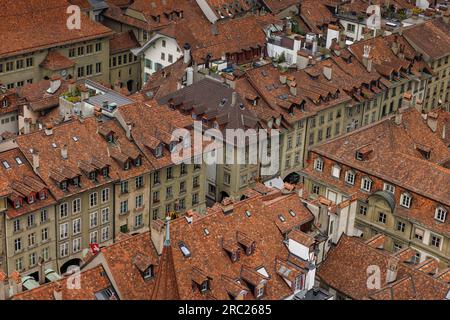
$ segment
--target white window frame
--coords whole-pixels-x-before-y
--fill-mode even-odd
[[[345,182],[351,185],[354,185],[355,183],[356,177],[356,173],[354,171],[350,170],[348,171],[346,171],[345,178]],[[351,176],[352,176],[352,180],[350,183],[349,178]]]
[[[68,203],[66,202],[59,204],[59,215],[60,219],[63,219],[67,217],[68,215]],[[62,215],[63,211],[66,214]]]
[[[109,226],[105,226],[107,227],[102,228],[101,233],[101,242],[104,242],[109,240]],[[106,234],[106,238],[105,236]]]
[[[60,244],[60,258],[65,257],[69,255],[69,243],[67,242]]]
[[[89,207],[92,208],[98,205],[98,193],[96,192],[94,192],[89,195]]]
[[[410,208],[411,206],[412,198],[409,194],[405,193],[402,193],[400,199],[400,205],[406,208]]]
[[[76,218],[78,219],[74,219],[72,223],[72,229],[73,235],[77,235],[81,233],[81,218]]]
[[[396,193],[395,192],[395,186],[392,185],[388,183],[384,183],[383,190],[392,194]]]
[[[68,223],[66,222],[67,223],[60,224],[59,233],[60,240],[63,240],[68,238]]]
[[[314,169],[317,171],[321,172],[323,171],[324,163],[322,158],[319,157],[315,159],[314,164]]]
[[[335,164],[332,167],[332,171],[331,173],[332,177],[338,178],[338,179],[340,178],[341,168],[339,165]]]
[[[89,219],[89,224],[90,228],[94,228],[98,226],[98,212],[96,211],[91,213],[90,212]]]
[[[361,179],[361,189],[367,192],[370,192],[372,187],[373,182],[372,181],[370,178],[366,177],[365,177]]]
[[[104,203],[108,202],[110,197],[110,189],[108,188],[106,188],[102,190],[101,195],[101,202]]]
[[[435,213],[435,219],[440,222],[444,223],[446,221],[447,211],[442,207],[440,206],[436,208]]]
[[[73,239],[72,244],[72,252],[75,253],[80,252],[82,248],[82,244],[81,246],[82,240],[80,236],[79,238]]]
[[[81,198],[77,198],[72,201],[72,213],[75,214],[80,213],[81,211]]]

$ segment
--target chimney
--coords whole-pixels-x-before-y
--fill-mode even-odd
[[[186,86],[189,86],[193,84],[194,80],[194,71],[192,67],[188,67],[186,71],[187,76],[186,79]]]
[[[395,115],[395,117],[394,121],[396,125],[401,125],[402,123],[402,113],[400,111],[399,109]]]
[[[237,99],[237,94],[234,90],[232,94],[231,107],[232,107],[236,105]]]
[[[165,229],[165,224],[163,220],[159,219],[157,220],[152,220],[151,225],[151,238],[154,246],[158,254],[161,255],[163,248]]]
[[[290,94],[293,96],[297,96],[297,85],[295,81],[291,81],[289,85],[290,90]]]
[[[130,141],[131,139],[132,123],[126,123],[126,136]]]
[[[369,73],[372,71],[372,58],[369,57],[367,60],[367,63],[366,68]]]
[[[53,296],[55,300],[59,300],[59,301],[63,300],[62,293],[62,286],[60,282],[57,282],[55,288],[53,292]]]
[[[61,149],[61,157],[65,160],[69,159],[68,158],[68,146],[65,144],[64,144]]]
[[[189,43],[185,43],[184,46],[184,64],[189,64],[191,61],[191,47]]]
[[[32,155],[32,164],[34,172],[37,173],[39,168],[39,154],[38,150],[34,149],[33,148]]]
[[[325,63],[323,67],[323,73],[324,77],[328,80],[331,80],[332,78],[332,67],[331,63]]]
[[[49,136],[53,134],[53,125],[50,123],[46,123],[45,125],[45,129],[44,131],[46,136]]]
[[[396,34],[394,37],[394,40],[392,44],[391,45],[391,49],[396,56],[397,56],[397,55],[399,51],[398,37]]]
[[[0,271],[0,301],[6,300],[6,298],[8,298],[6,291],[7,287],[6,283],[7,277],[5,273]]]
[[[89,90],[86,86],[82,85],[80,86],[81,100],[81,101],[85,101],[85,100],[89,99]]]
[[[297,66],[298,70],[300,70],[304,69],[309,65],[310,59],[309,55],[307,53],[303,52],[299,52],[297,58]]]
[[[364,45],[364,51],[362,61],[363,65],[369,70],[369,65],[370,55],[371,47],[368,45]],[[371,61],[370,63],[370,69],[371,67]]]
[[[30,128],[32,119],[30,118],[25,118],[24,121],[24,134],[29,134],[30,132]]]
[[[397,277],[398,258],[393,256],[389,259],[388,263],[386,275],[386,283],[388,284],[396,281]]]
[[[41,285],[45,283],[45,279],[44,264],[44,260],[41,256],[39,259],[38,266],[39,267],[38,272],[38,276],[39,284]]]
[[[14,271],[11,275],[10,279],[9,280],[9,284],[12,289],[12,293],[11,296],[18,294],[22,292],[22,285],[20,273],[16,271]]]
[[[190,210],[186,212],[185,218],[188,224],[192,224],[192,223],[194,219],[194,215],[193,210]]]

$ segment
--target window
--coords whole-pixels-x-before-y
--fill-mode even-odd
[[[362,205],[361,204],[359,212],[360,214],[365,216],[367,213],[367,207]]]
[[[90,208],[91,208],[97,205],[97,192],[93,192],[95,193],[91,193],[90,196]]]
[[[92,65],[87,65],[86,68],[86,75],[89,76],[93,74],[93,65],[91,64]]]
[[[31,253],[29,256],[29,266],[32,267],[36,265],[37,263],[37,258],[36,253]]]
[[[153,184],[156,185],[160,183],[160,173],[159,171],[155,171],[153,175]]]
[[[170,186],[166,188],[166,199],[171,199],[173,196],[173,188]]]
[[[23,269],[23,258],[18,258],[17,260],[16,258],[15,265],[17,271],[22,271]]]
[[[410,195],[406,193],[403,193],[401,196],[400,201],[400,205],[407,208],[410,208],[411,202],[412,199]]]
[[[31,247],[35,245],[36,243],[36,234],[34,233],[32,233],[28,235],[28,246]]]
[[[322,171],[323,169],[324,163],[323,165],[323,160],[321,158],[317,158],[315,161],[314,167],[316,171]]]
[[[181,182],[180,183],[180,193],[185,193],[186,191],[186,183],[187,182],[183,181]]]
[[[102,50],[102,43],[96,43],[96,50],[95,48],[96,52],[98,52]]]
[[[93,52],[93,48],[92,44],[88,45],[86,47],[86,52],[87,54],[91,54]]]
[[[23,69],[24,67],[24,60],[20,59],[21,60],[17,60],[16,63],[16,69]]]
[[[397,231],[404,232],[405,232],[405,228],[406,226],[404,222],[400,221],[398,221],[397,224]]]
[[[187,174],[187,167],[185,163],[181,163],[180,168],[180,174],[182,175]]]
[[[136,189],[142,188],[144,185],[144,181],[143,176],[140,176],[135,179],[135,183]]]
[[[172,167],[170,167],[166,169],[166,176],[167,180],[169,180],[173,178],[173,172]]]
[[[97,62],[99,63],[96,63],[96,73],[98,74],[102,72],[102,66],[101,62]]]
[[[128,213],[128,200],[125,200],[120,202],[120,214],[124,214]]]
[[[384,188],[383,186],[384,191],[390,192],[390,193],[394,194],[395,190],[395,187],[393,185],[386,183],[384,183]]]
[[[81,238],[77,238],[72,241],[72,249],[73,253],[77,253],[77,252],[81,251]]]
[[[59,214],[61,219],[66,218],[68,215],[68,204],[66,203],[62,203],[61,205],[60,203],[59,210]]]
[[[49,238],[48,228],[45,228],[41,230],[41,240],[43,241],[47,241]]]
[[[262,287],[257,288],[256,294],[256,298],[261,298],[264,294],[264,286],[260,286]]]
[[[441,222],[445,222],[446,218],[447,211],[443,208],[441,207],[437,207],[435,213],[435,219]]]
[[[361,182],[361,189],[365,191],[370,192],[371,190],[372,185],[372,181],[368,178],[363,178]]]
[[[153,271],[153,266],[149,266],[145,271],[143,275],[144,279],[149,279],[153,277],[154,276]]]
[[[84,54],[84,47],[78,47],[77,52],[78,56],[80,56]]]
[[[102,242],[109,240],[109,226],[106,226],[108,227],[102,228],[101,233],[101,238]]]
[[[68,236],[68,223],[65,223],[60,225],[60,239],[66,239]]]
[[[72,206],[72,213],[75,214],[80,213],[81,211],[81,200],[82,199],[78,198],[74,200],[73,199]]]
[[[77,234],[81,233],[81,218],[80,218],[73,220],[73,235],[77,235]]]
[[[84,77],[84,67],[78,67],[77,72],[78,78],[80,78]]]
[[[15,252],[17,252],[21,250],[22,248],[21,238],[18,238],[14,240],[14,248]]]
[[[75,56],[75,50],[76,49],[72,48],[70,49],[69,50],[69,58],[71,58]]]
[[[135,200],[135,207],[138,209],[143,207],[143,195],[140,195],[136,197]]]
[[[165,53],[162,52],[161,55],[161,60],[165,61]]]
[[[231,177],[229,173],[224,173],[224,183],[228,185],[229,185],[231,181]]]
[[[416,253],[413,258],[413,260],[412,258],[414,264],[418,264],[419,263],[421,258],[421,254],[420,252],[416,252]]]
[[[30,67],[32,67],[34,64],[34,58],[32,57],[30,57],[26,59],[26,64],[27,68]]]
[[[69,252],[69,245],[68,243],[64,243],[60,245],[60,257],[64,257],[68,256]]]
[[[381,223],[385,224],[386,222],[387,217],[385,213],[381,212],[379,212],[378,221]]]
[[[35,224],[35,218],[34,214],[30,214],[29,216],[28,214],[27,220],[28,226],[29,228],[34,226]]]
[[[199,183],[199,177],[197,176],[193,178],[193,188],[198,188],[200,186]]]
[[[395,242],[394,241],[393,248],[394,253],[400,251],[403,247],[403,245]]]
[[[128,181],[122,181],[120,184],[120,191],[122,194],[127,193],[128,193]]]
[[[109,193],[110,189],[108,188],[106,188],[102,190],[101,195],[101,199],[102,203],[104,203],[108,201],[109,201]]]
[[[197,205],[199,203],[198,200],[198,193],[194,193],[192,196],[192,205]]]
[[[320,193],[320,187],[317,185],[313,185],[312,189],[312,193],[315,194],[319,195]]]
[[[48,214],[47,209],[42,209],[41,212],[41,223],[44,222],[46,222],[48,218]]]
[[[332,176],[336,178],[340,178],[340,174],[341,168],[339,165],[335,164],[334,166],[333,164],[332,171]]]
[[[169,63],[173,63],[173,55],[172,54],[168,54],[168,61]]]
[[[98,243],[98,231],[94,231],[90,233],[89,238],[90,243],[93,244]]]
[[[103,224],[108,223],[110,219],[109,208],[110,207],[102,209],[101,214],[102,225]]]
[[[44,261],[48,261],[50,257],[49,250],[49,248],[47,247],[43,249],[42,252],[42,256],[44,260]]]
[[[432,233],[431,238],[430,245],[436,247],[436,248],[440,248],[441,244],[441,242],[442,238],[436,235],[433,235]]]
[[[422,241],[424,236],[424,230],[417,228],[415,228],[414,237],[415,239],[420,240]]]
[[[142,214],[138,214],[140,215],[135,216],[135,227],[137,228],[142,226],[143,222],[143,218]]]
[[[154,210],[153,208],[152,215],[152,220],[157,220],[158,218],[159,212],[159,208],[155,208]]]
[[[355,172],[351,170],[346,172],[346,176],[345,179],[346,183],[353,185],[354,185],[355,181]]]
[[[98,223],[98,213],[96,212],[92,212],[94,213],[90,213],[90,228],[92,228],[97,227]]]

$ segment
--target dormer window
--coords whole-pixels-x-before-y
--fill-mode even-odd
[[[208,291],[209,289],[209,280],[207,280],[203,282],[200,288],[201,293],[204,293]]]
[[[160,146],[156,147],[155,152],[155,157],[159,158],[162,157],[163,153],[162,145],[158,145]]]
[[[22,205],[22,201],[20,199],[16,199],[18,200],[14,201],[14,207],[17,209],[21,207]]]
[[[47,194],[45,190],[44,190],[40,192],[39,195],[39,199],[41,200],[45,200],[47,198]]]
[[[137,167],[140,167],[142,163],[142,161],[141,157],[138,157],[135,161],[134,165]]]
[[[95,181],[96,179],[96,173],[97,172],[93,171],[89,173],[89,178],[90,180]]]
[[[332,171],[332,176],[336,178],[340,178],[340,174],[341,168],[339,165],[335,164],[334,166],[333,164]]]
[[[394,194],[395,190],[395,187],[393,185],[386,183],[384,183],[384,191],[386,191],[392,194]]]
[[[130,162],[128,159],[124,164],[124,169],[125,171],[130,169]]]
[[[351,171],[347,171],[346,174],[345,179],[346,183],[351,184],[349,185],[354,185],[355,181],[356,174],[355,173],[353,170],[349,170]]]
[[[67,191],[68,185],[67,186],[67,181],[62,181],[60,184],[60,189],[63,191]]]
[[[446,219],[447,211],[442,207],[437,207],[435,213],[435,219],[439,221],[444,223]]]
[[[102,174],[104,177],[108,177],[109,173],[109,169],[108,167],[104,167],[102,170]]]
[[[8,107],[8,101],[9,100],[5,99],[1,101],[1,106],[4,108]]]
[[[36,195],[33,194],[29,195],[28,199],[28,203],[31,204],[35,202],[35,196]]]
[[[362,161],[364,158],[363,154],[359,151],[357,151],[356,154],[356,159],[360,161]]]
[[[265,288],[262,284],[261,286],[256,288],[255,291],[255,297],[258,299],[262,298],[264,295],[264,290]]]
[[[77,175],[77,177],[73,178],[72,183],[73,181],[73,185],[78,187],[80,184],[80,179]]]
[[[366,177],[361,180],[361,189],[367,192],[370,192],[371,190],[372,184],[372,180]]]
[[[400,199],[400,205],[407,208],[410,208],[411,204],[412,198],[408,193],[402,193]]]
[[[106,136],[108,137],[106,137],[108,142],[113,143],[114,141],[114,135],[111,133]]]
[[[314,167],[316,171],[323,171],[323,168],[324,164],[322,159],[321,158],[317,158],[314,163]]]
[[[150,279],[154,277],[154,270],[153,265],[150,265],[145,271],[143,274],[143,278],[146,280]]]

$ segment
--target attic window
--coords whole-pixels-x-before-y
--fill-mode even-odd
[[[209,287],[209,280],[207,280],[203,282],[200,288],[201,293],[206,293],[204,292],[208,291]]]
[[[247,210],[246,209],[245,214],[247,217],[251,217],[251,212]]]
[[[80,178],[78,177],[74,177],[72,181],[73,185],[78,186],[80,185]]]
[[[281,222],[285,222],[286,220],[284,216],[280,214],[279,216],[278,214],[278,217]]]
[[[67,191],[67,181],[62,181],[60,184],[60,186],[61,190],[66,191]]]
[[[184,257],[189,257],[191,256],[191,252],[190,251],[184,242],[179,242],[179,247]]]
[[[6,169],[10,169],[11,168],[9,164],[5,159],[3,162],[2,160],[2,163],[5,168]]]
[[[28,198],[28,203],[31,204],[35,202],[35,198],[34,194],[31,194]]]
[[[141,157],[138,157],[135,161],[134,165],[137,167],[140,167],[142,162],[142,161]]]
[[[143,278],[146,280],[150,279],[154,277],[154,274],[153,265],[150,265],[145,271],[143,274]]]
[[[104,177],[108,177],[109,173],[109,169],[108,167],[104,167],[102,170],[102,174]]]
[[[161,157],[162,155],[162,147],[160,144],[155,150],[155,156],[157,157]]]
[[[437,207],[435,213],[435,219],[441,222],[445,222],[446,218],[447,212],[443,207]]]
[[[21,207],[22,203],[22,201],[20,200],[16,200],[14,203],[14,207],[17,209]]]
[[[39,199],[41,200],[45,200],[47,198],[47,194],[45,190],[43,192],[42,190],[39,194]]]
[[[130,169],[130,162],[127,160],[124,164],[124,169],[125,171]]]
[[[296,214],[293,210],[289,209],[289,214],[293,217],[297,216],[296,215]]]
[[[93,171],[89,173],[89,178],[90,180],[95,181],[96,179],[96,173],[97,172]]]
[[[111,132],[111,134],[107,135],[107,141],[111,143],[115,142],[114,141],[114,136]]]
[[[22,165],[23,163],[23,162],[20,157],[15,157],[15,160],[18,165]]]
[[[356,154],[356,159],[362,161],[364,158],[363,154],[361,152],[357,151]]]

